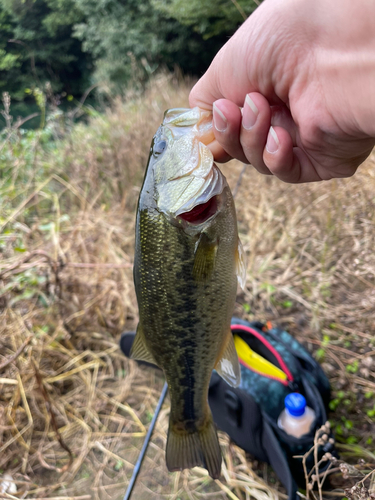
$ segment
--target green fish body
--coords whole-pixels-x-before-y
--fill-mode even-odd
[[[236,216],[233,198],[224,176],[213,162],[212,154],[204,143],[212,140],[211,113],[196,108],[169,110],[165,115],[163,123],[154,137],[148,165],[139,199],[137,214],[134,277],[140,317],[131,357],[151,362],[163,369],[169,387],[171,406],[166,456],[167,467],[171,472],[200,465],[205,466],[213,478],[220,477],[221,454],[216,431],[207,401],[209,381],[214,367],[232,387],[240,383],[240,370],[230,328],[237,287],[237,277],[244,274],[243,252],[238,237]]]

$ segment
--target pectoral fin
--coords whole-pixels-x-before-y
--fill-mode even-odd
[[[195,257],[193,269],[193,276],[196,281],[207,281],[211,277],[215,267],[216,257],[218,245],[218,240],[213,241],[204,233],[202,233],[197,243],[195,253]]]
[[[145,343],[144,339],[144,335],[142,327],[138,323],[136,334],[131,350],[130,354],[130,358],[141,361],[143,361],[157,365],[152,355],[149,351]]]
[[[215,367],[215,369],[219,374],[227,383],[233,387],[238,387],[240,383],[241,379],[241,372],[237,352],[234,343],[232,334],[230,330],[229,330],[224,347],[218,357]]]
[[[238,283],[242,289],[243,290],[245,290],[246,280],[246,256],[241,242],[239,238],[238,239],[238,245],[236,255],[236,271]]]

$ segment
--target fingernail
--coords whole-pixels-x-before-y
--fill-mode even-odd
[[[257,117],[259,113],[259,111],[255,104],[252,100],[249,95],[246,95],[243,111],[242,126],[247,130],[251,129],[254,125],[257,119]]]
[[[274,153],[278,150],[280,143],[276,133],[273,127],[271,126],[269,130],[269,131],[266,144],[266,148],[269,153]]]
[[[214,126],[218,132],[224,132],[227,128],[228,124],[227,120],[225,116],[219,108],[214,103],[213,106],[213,118]]]

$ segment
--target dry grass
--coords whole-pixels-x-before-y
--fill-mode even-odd
[[[0,171],[0,253],[0,470],[10,474],[17,484],[16,498],[122,499],[164,382],[159,373],[126,360],[117,347],[121,331],[136,328],[137,310],[132,281],[133,240],[135,207],[152,137],[166,108],[186,105],[189,85],[174,78],[160,77],[141,100],[133,95],[124,103],[116,102],[104,117],[93,117],[88,125],[77,125],[53,151],[39,137],[27,155],[17,155],[17,136],[5,151],[2,161],[10,169]],[[336,412],[331,418],[340,438],[346,445],[351,469],[338,475],[336,487],[348,488],[364,477],[374,463],[373,451],[375,374],[374,362],[375,258],[375,159],[373,155],[352,179],[302,186],[287,185],[246,168],[236,198],[240,232],[248,258],[247,291],[238,296],[237,315],[280,323],[318,355],[333,383]],[[247,460],[245,454],[221,435],[224,457],[222,481],[212,481],[202,469],[168,475],[164,458],[169,406],[165,403],[133,495],[137,500],[163,498],[170,500],[227,499],[270,499],[284,498],[268,469]],[[236,184],[243,165],[233,162],[222,168],[233,188]]]

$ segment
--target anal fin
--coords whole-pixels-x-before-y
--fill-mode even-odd
[[[130,353],[130,358],[141,361],[143,361],[157,365],[152,354],[149,351],[145,343],[143,330],[140,324],[138,324],[136,334]]]
[[[241,379],[241,371],[239,363],[238,356],[231,331],[229,329],[225,342],[224,346],[218,357],[216,362],[215,369],[218,373],[227,383],[233,387],[238,387],[240,383]]]

